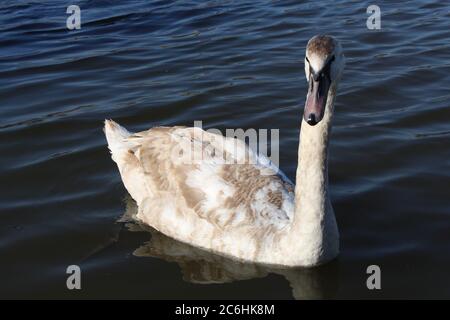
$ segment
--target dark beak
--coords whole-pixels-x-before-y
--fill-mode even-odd
[[[330,83],[329,77],[325,73],[315,74],[311,73],[310,78],[309,84],[309,88],[305,105],[304,114],[304,119],[309,125],[314,126],[322,120],[324,114]]]

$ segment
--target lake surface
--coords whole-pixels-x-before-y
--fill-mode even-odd
[[[450,298],[450,5],[448,1],[377,2],[381,9],[381,30],[369,30],[366,26],[368,2],[364,1],[226,1],[75,1],[81,7],[81,29],[69,31],[66,27],[68,1],[1,1],[0,5],[0,298],[268,298],[281,299],[304,298]],[[303,68],[304,49],[309,38],[318,33],[332,34],[342,42],[347,61],[336,104],[329,163],[331,196],[341,234],[341,255],[336,261],[317,269],[269,270],[259,266],[237,264],[185,246],[141,226],[119,221],[126,209],[133,210],[115,164],[110,158],[102,130],[104,118],[112,118],[134,132],[158,125],[191,125],[201,119],[204,128],[280,129],[280,167],[291,179],[295,178],[299,127],[307,86]],[[66,266],[80,265],[82,290],[66,289]],[[381,267],[381,290],[366,289],[366,267],[374,264]],[[171,256],[172,250],[185,255]]]

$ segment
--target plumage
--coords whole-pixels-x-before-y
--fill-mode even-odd
[[[334,258],[338,251],[338,237],[334,213],[328,198],[327,163],[326,151],[333,107],[336,84],[332,83],[323,121],[313,128],[303,121],[301,139],[306,144],[300,145],[297,181],[300,175],[305,181],[298,181],[297,189],[282,172],[265,157],[254,152],[241,140],[204,131],[200,128],[178,127],[156,127],[149,130],[133,134],[111,120],[105,120],[105,132],[113,160],[117,163],[124,185],[138,205],[137,219],[170,237],[232,258],[267,264],[290,266],[298,265],[309,266],[320,264]],[[339,48],[337,41],[332,50]],[[330,44],[322,39],[322,43]],[[316,47],[321,45],[314,42]]]

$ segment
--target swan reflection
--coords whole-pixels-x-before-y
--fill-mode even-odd
[[[136,202],[127,196],[126,200],[126,212],[119,221],[125,223],[129,231],[136,232],[150,232],[151,240],[145,243],[132,253],[138,257],[148,257],[159,258],[169,262],[176,262],[181,270],[184,281],[199,284],[220,284],[265,277],[271,273],[282,275],[288,282],[292,290],[292,294],[295,299],[314,299],[333,298],[337,289],[338,281],[338,262],[334,261],[326,265],[314,268],[281,268],[238,261],[209,252],[175,240],[144,224],[140,223],[134,218],[137,213]]]

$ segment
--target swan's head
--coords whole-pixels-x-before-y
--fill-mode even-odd
[[[332,84],[336,83],[339,79],[345,66],[345,60],[340,43],[333,37],[326,35],[317,35],[310,39],[307,45],[305,59],[305,74],[309,83],[308,91],[304,113],[304,119],[308,124],[313,126],[320,122],[324,115],[328,96],[328,92]]]

